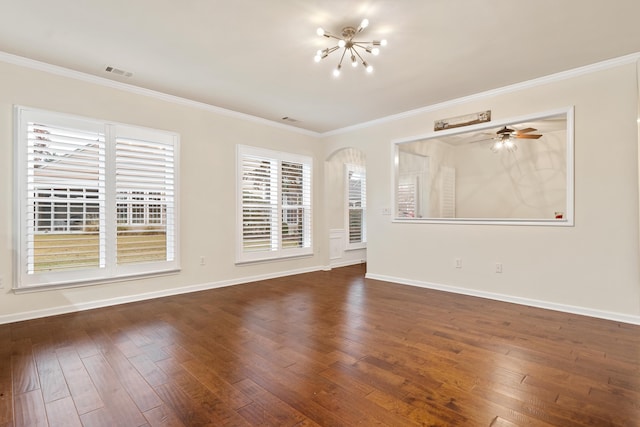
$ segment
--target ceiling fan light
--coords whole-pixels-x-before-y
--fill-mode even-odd
[[[491,151],[495,153],[501,150],[503,147],[502,141],[495,141],[491,148]]]

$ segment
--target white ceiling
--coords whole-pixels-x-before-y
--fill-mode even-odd
[[[279,122],[286,116],[299,120],[291,125],[322,133],[422,107],[640,51],[640,0],[371,0],[367,1],[321,0],[0,0],[0,50],[5,52]],[[340,58],[336,52],[318,64],[312,59],[318,49],[331,46],[328,39],[315,35],[318,25],[336,34],[346,25],[357,26],[365,16],[371,23],[361,36],[366,40],[386,38],[390,44],[369,61],[375,68],[373,74],[346,66],[338,79],[330,74]],[[104,72],[107,65],[134,73],[129,79]]]

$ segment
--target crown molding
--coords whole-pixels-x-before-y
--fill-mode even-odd
[[[225,116],[294,132],[308,136],[322,138],[346,133],[375,126],[454,106],[482,99],[551,83],[640,61],[640,52],[627,55],[564,71],[518,83],[422,107],[404,112],[326,132],[317,132],[304,129],[201,102],[188,99],[85,73],[0,51],[0,61],[15,65],[107,87],[207,111]]]
[[[176,104],[203,110],[225,116],[294,132],[313,137],[320,137],[320,133],[303,129],[285,124],[201,102],[188,99],[141,87],[126,83],[120,82],[78,71],[0,51],[0,61],[11,64],[64,77],[132,93]]]
[[[579,76],[633,63],[640,61],[640,52],[639,52],[611,59],[565,71],[498,88],[463,97],[458,98],[392,115],[366,122],[322,133],[321,137],[333,136],[403,119],[430,112],[486,98],[522,90],[572,78]]]

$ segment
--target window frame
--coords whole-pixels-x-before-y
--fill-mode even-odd
[[[313,256],[313,159],[308,156],[243,145],[237,145],[236,152],[236,253],[236,264],[240,264],[297,257]],[[277,188],[273,191],[268,207],[276,210],[270,214],[271,219],[268,229],[276,231],[269,233],[269,249],[250,251],[245,250],[243,204],[244,199],[243,194],[244,160],[251,158],[270,163],[269,173],[276,176],[270,179],[277,184]],[[303,204],[294,206],[284,204],[282,194],[283,185],[282,163],[294,163],[303,165],[303,174],[308,178],[309,182],[303,182]],[[284,211],[296,207],[303,210],[303,215],[307,222],[302,226],[301,247],[283,247],[283,217]],[[277,164],[277,170],[273,169]]]
[[[14,272],[13,292],[23,292],[115,282],[132,278],[174,273],[180,270],[179,217],[179,169],[180,139],[178,133],[101,120],[75,115],[15,105],[14,110],[14,237]],[[29,231],[29,224],[36,226],[38,219],[29,212],[29,199],[36,197],[31,194],[28,182],[34,168],[28,166],[28,127],[30,122],[39,122],[45,126],[57,127],[66,126],[74,131],[89,130],[101,132],[104,136],[104,168],[97,176],[97,186],[104,186],[98,217],[99,226],[98,241],[100,260],[97,266],[57,271],[29,269],[27,258],[31,249],[29,242],[34,240],[37,230]],[[137,262],[126,264],[116,262],[118,216],[116,194],[116,138],[130,138],[134,136],[143,137],[154,144],[170,145],[172,154],[173,182],[166,187],[173,190],[172,196],[168,197],[172,209],[170,223],[165,224],[166,241],[164,245],[167,254],[165,260]],[[67,203],[70,207],[74,200],[69,198]],[[53,220],[53,200],[51,208],[51,220]]]
[[[365,166],[347,163],[345,163],[344,174],[345,179],[344,183],[345,193],[345,250],[351,250],[364,249],[367,245],[367,225],[366,217],[367,213],[366,194],[366,170]],[[350,173],[358,173],[362,175],[360,197],[361,206],[357,209],[350,206]],[[362,212],[361,223],[361,240],[357,242],[350,242],[351,228],[350,213],[354,210],[359,210]]]

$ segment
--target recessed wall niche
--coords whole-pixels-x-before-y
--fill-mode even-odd
[[[550,225],[573,226],[573,107],[559,110],[477,125],[435,132],[425,135],[393,141],[394,189],[395,222],[507,224]]]

